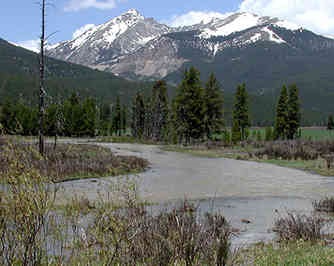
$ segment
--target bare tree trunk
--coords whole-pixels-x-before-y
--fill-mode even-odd
[[[40,42],[40,58],[39,62],[40,76],[39,97],[39,151],[41,155],[44,155],[44,118],[45,110],[44,101],[45,91],[44,87],[45,83],[45,76],[44,78],[45,70],[45,59],[44,55],[45,37],[45,0],[42,0],[42,30]]]

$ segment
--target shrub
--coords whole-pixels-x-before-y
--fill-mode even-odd
[[[314,201],[313,204],[314,209],[317,211],[330,213],[334,213],[334,198],[332,197],[330,198],[326,198],[318,201]]]
[[[47,263],[47,240],[50,235],[49,227],[53,219],[51,212],[54,201],[54,190],[45,185],[44,180],[37,172],[32,169],[28,169],[22,171],[20,162],[16,160],[12,156],[11,167],[7,173],[2,175],[2,178],[6,180],[6,189],[0,198],[0,249],[1,253],[0,260],[0,265],[41,265]]]
[[[207,215],[203,218],[198,217],[198,213],[196,209],[192,204],[185,202],[179,207],[168,211],[164,211],[157,215],[153,215],[147,212],[143,206],[132,201],[128,202],[127,207],[119,209],[102,207],[97,209],[97,214],[93,223],[87,231],[87,237],[89,241],[78,254],[78,258],[72,258],[73,261],[80,261],[80,254],[90,254],[88,261],[118,265],[226,265],[230,255],[230,240],[232,233],[229,225],[224,217],[220,215]]]
[[[17,143],[5,145],[5,148],[0,150],[0,174],[4,172],[8,171],[11,162],[8,156],[9,154],[21,162],[23,170],[32,167],[38,171],[40,175],[50,178],[53,182],[60,182],[69,178],[82,177],[99,177],[107,175],[113,175],[122,174],[145,169],[149,165],[147,160],[132,156],[115,156],[109,149],[92,145],[58,145],[56,151],[51,144],[45,144],[45,156],[41,157],[38,152],[35,145],[29,144]]]
[[[326,222],[324,219],[316,216],[308,216],[299,214],[295,214],[291,212],[288,212],[286,217],[282,217],[276,220],[273,231],[277,233],[280,241],[292,241],[298,240],[311,241],[316,241],[321,240],[322,236],[321,231]]]
[[[295,140],[293,141],[282,141],[268,142],[264,143],[262,148],[255,152],[256,157],[261,157],[266,155],[270,158],[279,158],[287,160],[295,160],[299,159],[306,160],[314,160],[323,155],[333,153],[334,151],[334,141],[309,141]]]

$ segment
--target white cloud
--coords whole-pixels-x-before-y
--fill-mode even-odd
[[[40,49],[39,47],[40,45],[40,40],[38,39],[34,40],[30,40],[22,41],[15,44],[18,46],[20,46],[24,48],[38,53]]]
[[[257,14],[278,17],[290,21],[312,31],[323,34],[334,34],[334,0],[244,0],[240,5],[240,11],[252,12]]]
[[[206,23],[210,22],[213,18],[223,18],[227,17],[230,13],[223,14],[218,12],[208,11],[190,11],[190,12],[180,15],[174,15],[170,20],[166,22],[169,25],[174,27],[183,26],[187,26],[201,23],[202,22]]]
[[[75,39],[90,29],[96,26],[95,24],[87,24],[83,26],[78,29],[73,33],[72,38]]]
[[[115,8],[118,1],[116,0],[70,0],[65,7],[65,11],[78,11],[84,9],[90,8],[103,9],[101,10],[107,9],[111,9]]]

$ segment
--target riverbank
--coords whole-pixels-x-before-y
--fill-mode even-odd
[[[213,148],[209,149],[203,145],[194,147],[190,146],[186,147],[178,145],[165,145],[160,148],[165,151],[186,153],[195,156],[206,158],[226,158],[238,160],[258,162],[263,163],[267,163],[279,166],[284,167],[301,170],[320,175],[329,177],[334,176],[334,168],[328,169],[326,164],[326,160],[319,158],[311,160],[294,159],[288,160],[277,158],[269,158],[265,156],[258,157],[255,155],[257,149],[249,145],[244,147],[239,146],[219,148]]]

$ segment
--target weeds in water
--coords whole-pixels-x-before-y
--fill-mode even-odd
[[[329,198],[330,197],[317,201],[315,201],[313,202],[313,206],[315,210],[321,212],[334,213],[334,199],[333,197]]]
[[[322,229],[326,223],[326,219],[319,217],[315,215],[310,216],[288,212],[286,216],[278,218],[275,222],[273,232],[277,233],[279,241],[294,241],[301,240],[315,242],[321,240],[323,237],[322,233]]]
[[[55,190],[53,191],[45,184],[45,180],[33,169],[22,171],[22,167],[21,163],[13,158],[11,165],[11,169],[1,176],[6,179],[6,185],[3,189],[0,200],[0,249],[1,253],[0,262],[1,265],[40,265],[47,263],[47,244],[46,240],[49,236],[50,232],[48,229],[52,222],[53,218],[51,211],[55,197]]]

